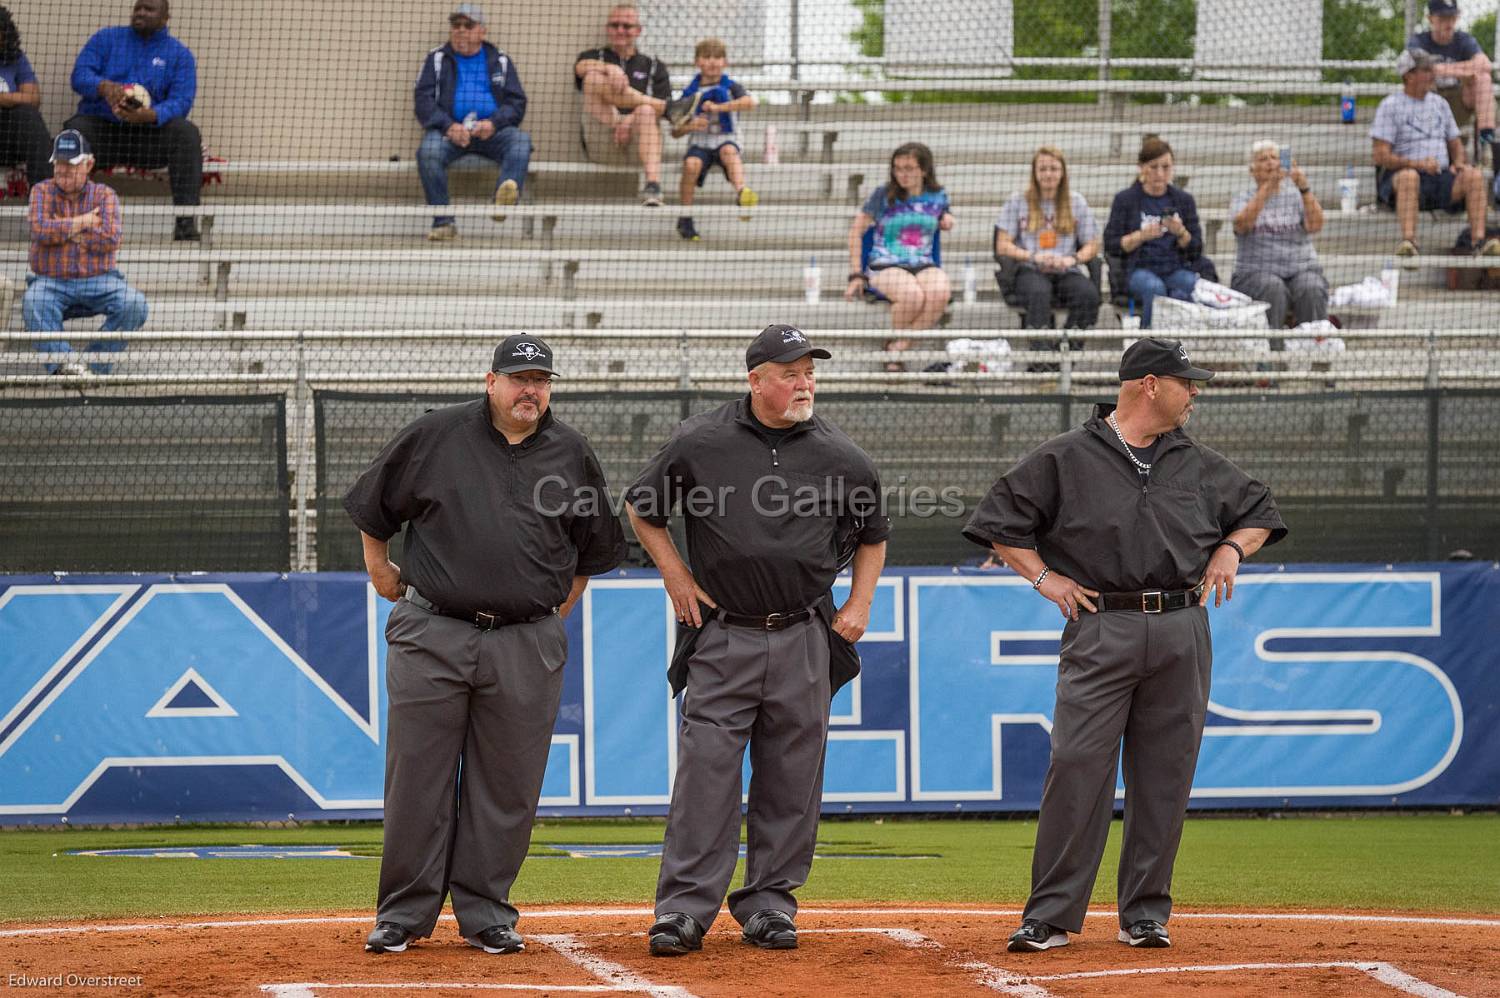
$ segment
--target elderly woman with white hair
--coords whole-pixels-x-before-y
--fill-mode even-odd
[[[1256,185],[1233,196],[1229,210],[1238,248],[1231,286],[1259,301],[1268,302],[1267,321],[1271,328],[1281,327],[1290,309],[1297,324],[1326,319],[1329,288],[1310,238],[1323,228],[1323,210],[1312,192],[1305,173],[1293,161],[1289,172],[1281,166],[1279,144],[1262,139],[1251,146],[1249,171]]]

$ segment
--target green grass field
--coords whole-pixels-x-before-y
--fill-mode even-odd
[[[1176,870],[1174,896],[1180,905],[1500,913],[1500,815],[1300,816],[1284,818],[1194,818],[1188,822]],[[379,825],[357,824],[279,830],[222,826],[176,827],[122,831],[92,829],[0,832],[0,922],[374,908],[378,864],[371,860],[205,860],[67,856],[69,850],[240,844],[338,846],[377,857],[382,843]],[[800,897],[806,901],[1019,904],[1025,899],[1035,828],[1033,821],[825,820],[820,829],[819,858]],[[521,905],[600,902],[650,905],[659,863],[654,858],[561,859],[548,843],[643,843],[661,840],[661,821],[550,820],[537,824],[530,858],[512,896]],[[1112,905],[1120,823],[1115,821],[1093,901]],[[921,859],[840,858],[840,853],[923,855]]]

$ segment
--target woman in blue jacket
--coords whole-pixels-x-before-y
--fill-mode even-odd
[[[1152,326],[1152,302],[1162,293],[1183,301],[1189,300],[1201,269],[1212,266],[1202,257],[1203,241],[1194,199],[1172,183],[1174,164],[1171,146],[1156,135],[1145,136],[1138,157],[1139,179],[1114,197],[1104,236],[1105,252],[1123,258],[1128,293],[1141,309],[1142,329]]]

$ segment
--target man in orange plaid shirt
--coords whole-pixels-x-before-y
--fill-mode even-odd
[[[144,294],[128,285],[116,268],[116,256],[122,237],[119,196],[108,186],[88,180],[95,161],[86,138],[76,130],[65,130],[56,137],[51,158],[55,176],[32,187],[28,214],[31,234],[29,261],[32,272],[23,299],[23,318],[27,331],[62,331],[64,319],[104,314],[103,332],[138,330],[146,321],[148,309]],[[37,349],[45,353],[71,353],[72,347],[64,340],[38,342]],[[125,348],[122,340],[100,340],[89,345],[89,351],[117,352]],[[82,366],[71,360],[47,366],[50,373],[84,374]],[[95,373],[108,374],[111,364],[95,363],[88,365]]]

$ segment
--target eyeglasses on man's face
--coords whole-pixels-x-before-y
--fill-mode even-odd
[[[503,376],[518,386],[540,389],[550,389],[553,384],[553,377],[543,374],[507,374]]]
[[[610,29],[625,31],[638,29],[639,25],[635,22],[613,21],[608,21],[605,26]]]

